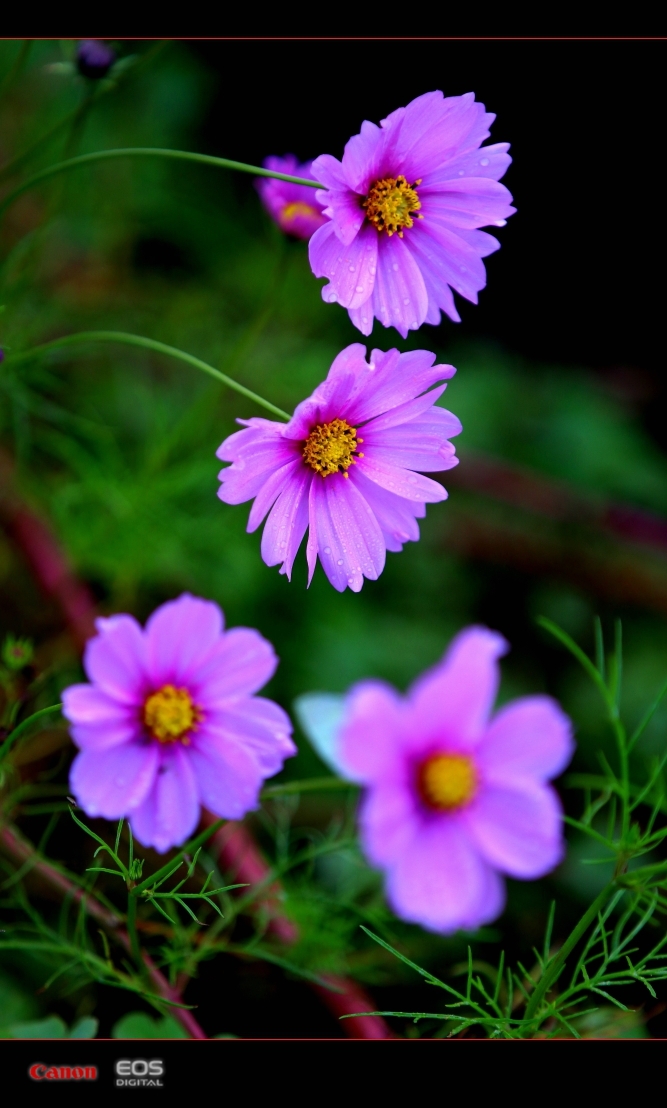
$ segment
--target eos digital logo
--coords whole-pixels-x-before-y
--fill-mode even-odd
[[[115,1071],[116,1075],[115,1086],[143,1087],[141,1086],[163,1087],[164,1063],[159,1059],[122,1059],[115,1062]]]

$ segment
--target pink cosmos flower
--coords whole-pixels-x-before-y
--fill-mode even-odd
[[[220,472],[219,498],[231,505],[254,499],[247,530],[253,532],[269,512],[262,539],[262,557],[267,565],[279,565],[290,580],[294,559],[308,528],[307,557],[310,585],[318,557],[330,582],[339,591],[361,589],[364,577],[375,581],[384,567],[386,550],[401,551],[403,543],[419,539],[417,519],[425,516],[425,504],[442,501],[448,496],[442,485],[414,471],[445,471],[458,463],[453,446],[448,440],[462,431],[458,418],[435,404],[447,385],[431,386],[454,375],[454,366],[434,365],[435,355],[426,351],[373,351],[367,363],[365,345],[351,344],[336,357],[326,379],[308,399],[299,404],[288,424],[257,418],[237,421],[247,427],[224,440],[216,456],[233,464]]]
[[[439,324],[442,310],[454,321],[460,321],[452,290],[474,303],[487,278],[481,259],[499,248],[498,240],[478,228],[489,225],[502,226],[513,211],[510,192],[499,182],[511,161],[507,142],[480,148],[495,117],[469,94],[445,98],[439,90],[422,95],[382,120],[380,127],[367,121],[346,145],[342,162],[327,154],[316,158],[311,171],[325,188],[317,194],[330,221],[313,235],[308,249],[313,274],[331,281],[321,290],[325,302],[337,302],[348,309],[351,321],[364,335],[370,335],[375,317],[385,326],[394,326],[403,337],[424,323]]]
[[[440,933],[476,928],[497,918],[505,903],[503,873],[521,879],[538,878],[553,869],[563,857],[562,815],[557,794],[546,782],[564,770],[574,752],[570,721],[552,699],[541,695],[516,699],[489,718],[499,683],[498,659],[508,647],[501,635],[480,627],[470,627],[456,636],[442,661],[418,679],[404,699],[378,681],[364,681],[350,691],[336,745],[341,771],[366,787],[360,814],[361,840],[368,859],[386,872],[389,900],[398,916]]]
[[[91,683],[71,686],[63,694],[64,714],[70,722],[72,738],[80,750],[71,767],[70,788],[87,815],[112,819],[128,817],[137,840],[162,852],[185,841],[198,825],[201,804],[219,816],[237,820],[256,806],[262,781],[281,770],[284,759],[296,753],[289,718],[275,702],[253,695],[274,673],[277,661],[271,645],[255,630],[240,627],[223,632],[223,615],[217,604],[185,594],[157,608],[143,629],[132,616],[123,614],[96,620],[98,633],[85,647],[84,666]]]
[[[305,186],[269,178],[257,178],[256,185],[265,208],[281,230],[298,238],[308,240],[315,231],[327,222],[322,212],[324,205],[317,199],[318,190]],[[300,164],[294,155],[289,154],[282,158],[274,156],[266,158],[263,164],[265,168],[288,175],[314,180],[311,168],[312,162]]]

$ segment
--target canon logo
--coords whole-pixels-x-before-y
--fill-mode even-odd
[[[30,1078],[35,1081],[50,1080],[74,1081],[85,1080],[97,1080],[98,1071],[96,1066],[53,1066],[42,1063],[35,1063],[30,1068],[28,1072]]]
[[[149,1086],[162,1087],[163,1083],[160,1079],[164,1073],[164,1062],[160,1059],[122,1059],[115,1062],[116,1086]]]

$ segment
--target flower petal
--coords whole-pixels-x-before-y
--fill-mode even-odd
[[[409,501],[390,492],[366,478],[360,470],[355,475],[355,483],[371,507],[381,528],[387,549],[393,552],[400,552],[404,543],[408,541],[418,541],[420,533],[416,519],[425,517],[426,511],[423,502]]]
[[[499,682],[498,658],[508,650],[507,642],[497,633],[482,627],[470,627],[455,637],[442,661],[415,682],[408,693],[413,708],[412,725],[415,731],[438,738],[453,749],[469,749],[476,746],[483,734],[496,696]]]
[[[197,670],[191,683],[191,688],[197,702],[203,709],[204,713],[226,707],[229,703],[256,692],[268,681],[275,671],[277,660],[272,645],[253,628],[235,627],[224,634]]]
[[[394,326],[405,339],[409,330],[416,330],[424,321],[428,307],[428,295],[420,270],[404,240],[396,234],[391,236],[383,234],[379,237],[377,261],[377,273],[372,301],[374,314],[385,327]]]
[[[282,570],[290,580],[293,563],[308,526],[308,494],[314,475],[312,471],[301,463],[293,474],[274,504],[263,531],[261,549],[263,561],[269,566],[282,563]]]
[[[250,534],[257,529],[278,498],[282,498],[283,494],[289,490],[295,479],[302,477],[303,461],[297,456],[291,458],[289,462],[273,472],[265,476],[263,485],[258,491],[253,505],[250,511],[246,530]],[[266,564],[271,565],[276,564],[276,561],[268,561],[264,558]]]
[[[537,878],[551,871],[562,859],[564,852],[561,809],[557,794],[549,786],[535,784],[531,786],[484,784],[474,802],[460,814],[479,849],[489,864],[514,877],[526,879]]]
[[[89,816],[116,819],[126,816],[143,801],[151,787],[159,761],[157,744],[153,742],[142,743],[127,743],[104,750],[85,750],[77,755],[70,770],[70,788],[78,803]]]
[[[431,188],[421,187],[419,191],[424,225],[429,226],[436,220],[445,222],[451,227],[476,228],[487,226],[509,218],[516,210],[511,203],[512,198],[507,188],[499,182],[485,177],[469,177],[442,183]]]
[[[323,298],[328,302],[338,302],[347,309],[359,307],[372,295],[377,264],[378,234],[373,225],[365,224],[350,244],[345,245],[338,239],[331,224],[327,224],[314,233],[309,243],[309,255],[311,267],[315,276],[329,278],[330,284],[321,289]]]
[[[89,678],[110,696],[126,704],[138,704],[146,690],[147,676],[146,652],[143,631],[133,616],[123,614],[96,620],[97,635],[87,642],[84,654],[84,668]]]
[[[258,806],[258,797],[263,778],[259,764],[253,753],[239,742],[217,732],[212,728],[207,728],[206,732],[194,737],[188,753],[197,782],[200,799],[203,805],[218,816],[229,819],[239,819]]]
[[[146,624],[146,636],[149,672],[155,688],[167,683],[187,683],[192,680],[198,667],[218,642],[223,631],[223,618],[221,610],[217,604],[187,594],[164,604],[153,612]]]
[[[291,738],[292,724],[286,713],[274,702],[260,696],[245,699],[226,710],[217,713],[209,719],[216,736],[222,735],[234,742],[245,747],[253,753],[264,778],[272,776],[281,770],[285,759],[295,755],[298,751]],[[204,727],[200,746],[204,746]]]
[[[439,484],[431,479],[376,458],[373,454],[368,454],[358,462],[359,471],[372,481],[388,491],[412,501],[431,503],[441,502],[447,498],[447,491]]]
[[[182,845],[196,828],[199,820],[200,809],[197,785],[188,755],[180,743],[162,751],[161,763],[155,776],[152,788],[141,805],[131,813],[131,823],[133,834],[144,846],[153,848],[161,854],[173,847]]]
[[[337,754],[349,777],[362,783],[369,783],[380,777],[400,771],[393,768],[398,754],[400,760],[400,739],[403,720],[403,704],[397,693],[387,684],[374,680],[368,680],[355,685],[347,694],[342,722],[338,734]]]
[[[448,817],[424,822],[416,831],[390,869],[387,886],[389,900],[394,910],[401,918],[418,923],[431,930],[447,934],[463,928],[471,930],[494,920],[502,910],[504,902],[504,889],[498,875],[486,864],[472,844],[464,827],[456,817]]]
[[[533,696],[515,700],[500,710],[491,721],[480,743],[477,756],[485,780],[497,785],[528,780],[545,781],[560,774],[572,758],[574,747],[571,722],[554,700],[545,696]]]
[[[96,686],[85,684],[78,684],[65,689],[62,695],[63,705],[63,715],[71,722],[70,732],[75,743],[81,749],[104,749],[140,737],[142,733],[138,718],[137,706],[124,704],[109,696]]]
[[[346,480],[342,474],[333,474],[319,480],[315,480],[311,486],[310,513],[310,527],[315,536],[322,567],[330,581],[339,592],[349,587],[356,592],[361,589],[364,576],[375,581],[384,568],[385,548],[380,528],[367,501],[355,486],[353,479]]]
[[[417,397],[439,382],[449,380],[457,371],[452,365],[435,364],[435,355],[428,351],[420,350],[411,351],[401,354],[395,349],[385,352],[375,349],[371,353],[365,381],[349,411],[352,422],[360,423],[393,412],[396,408]]]

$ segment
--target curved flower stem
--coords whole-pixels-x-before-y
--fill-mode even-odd
[[[268,177],[315,188],[323,188],[319,182],[285,174],[241,162],[193,152],[173,150],[168,148],[121,148],[94,152],[82,155],[59,162],[33,175],[9,193],[0,204],[1,215],[16,199],[43,181],[74,168],[92,163],[120,157],[157,157],[198,163],[223,169],[234,170],[258,176]]]
[[[128,897],[127,920],[127,926],[131,951],[133,957],[138,968],[143,968],[143,958],[137,934],[137,901],[130,891]]]
[[[3,365],[18,364],[53,350],[88,342],[113,342],[142,348],[174,358],[201,370],[272,413],[287,421],[291,418],[287,413],[202,360],[179,349],[149,338],[128,333],[109,331],[88,331],[75,333],[40,345],[19,353],[6,355]]]
[[[593,902],[578,922],[554,958],[547,964],[542,975],[538,981],[527,1005],[525,1015],[525,1023],[537,1016],[540,1006],[548,991],[558,978],[570,953],[587,929],[591,924],[616,886],[616,882],[612,881],[607,885]]]
[[[0,746],[0,763],[4,759],[7,754],[18,738],[26,732],[34,721],[44,716],[61,710],[63,704],[59,703],[58,704],[39,710],[21,722],[17,727],[13,729],[5,740]]]

